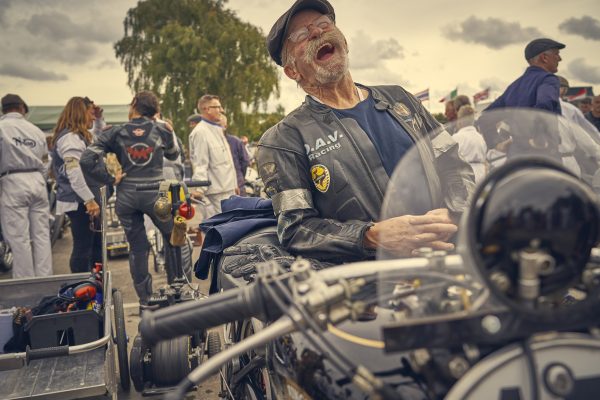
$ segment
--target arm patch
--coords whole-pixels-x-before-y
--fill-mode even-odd
[[[68,171],[74,169],[79,168],[79,160],[73,157],[66,157],[64,160],[65,171],[66,170]]]

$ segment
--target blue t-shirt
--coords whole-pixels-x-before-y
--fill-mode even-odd
[[[410,151],[415,144],[412,138],[399,122],[392,117],[386,110],[379,110],[375,108],[375,102],[371,94],[369,97],[350,109],[332,109],[339,119],[348,118],[355,120],[371,140],[379,155],[383,166],[389,177],[391,178],[395,168],[401,159],[409,153],[410,160],[403,164],[405,168],[401,177],[397,177],[394,188],[387,188],[388,194],[400,199],[395,210],[390,209],[386,211],[394,215],[415,214],[423,214],[432,209],[431,198],[427,184],[427,180],[418,151]]]
[[[354,107],[350,109],[332,109],[339,118],[349,118],[354,119],[370,138],[379,155],[387,174],[391,177],[395,167],[403,156],[414,144],[413,140],[401,125],[385,110],[377,110],[371,94],[368,98],[360,102]]]

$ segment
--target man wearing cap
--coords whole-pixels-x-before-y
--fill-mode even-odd
[[[14,256],[12,277],[20,278],[52,275],[52,258],[49,227],[49,206],[45,179],[48,151],[45,133],[25,119],[28,109],[27,105],[18,95],[8,94],[1,99],[2,113],[0,120],[0,221],[4,237],[11,248]]]
[[[560,51],[566,45],[547,38],[542,38],[531,41],[526,47],[524,53],[529,66],[522,76],[509,85],[505,92],[483,111],[489,111],[501,108],[534,108],[561,115],[561,108],[559,100],[559,80],[555,74],[558,69],[558,65],[561,60]],[[544,145],[547,149],[546,154],[560,160],[558,149],[560,141],[558,130],[553,128],[544,138],[531,138],[532,127],[521,121],[514,121],[512,135],[513,142],[508,153],[517,154],[523,154],[529,151],[529,143],[533,140],[537,141],[541,140],[545,141]],[[494,148],[505,139],[498,134],[494,126],[496,121],[486,120],[485,116],[479,120],[481,131],[490,149]]]
[[[380,246],[407,257],[420,247],[449,250],[454,247],[448,240],[456,230],[453,218],[462,211],[473,185],[473,171],[458,155],[458,147],[451,137],[423,107],[417,99],[399,86],[366,86],[354,83],[348,68],[348,48],[346,39],[335,23],[335,11],[327,0],[298,0],[276,21],[267,38],[268,51],[273,59],[308,95],[303,104],[266,132],[259,142],[257,156],[259,172],[278,218],[278,237],[284,247],[294,253],[317,259],[339,262],[368,258]],[[380,212],[384,194],[394,168],[402,156],[413,147],[419,141],[420,162],[417,168],[426,175],[415,190],[422,207],[418,212],[380,221]]]

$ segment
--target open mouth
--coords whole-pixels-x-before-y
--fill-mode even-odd
[[[335,47],[332,44],[328,43],[324,43],[318,50],[316,56],[317,61],[323,61],[327,60],[332,57],[335,51]]]

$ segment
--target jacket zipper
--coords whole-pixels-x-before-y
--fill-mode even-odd
[[[364,169],[368,174],[377,189],[379,197],[382,202],[384,194],[371,170],[370,166],[368,164],[363,155],[360,151],[354,138],[341,122],[337,116],[333,111],[328,111],[334,118],[337,123],[346,134],[352,143],[352,145],[356,153],[362,162]]]

